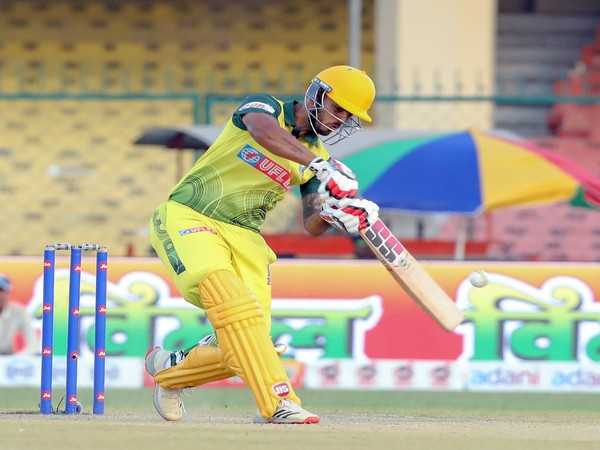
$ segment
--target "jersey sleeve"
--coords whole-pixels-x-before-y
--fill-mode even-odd
[[[232,121],[235,126],[246,131],[246,127],[242,120],[244,115],[251,112],[256,112],[268,114],[277,119],[281,113],[281,105],[274,97],[267,94],[256,94],[246,97],[239,107],[233,112]]]

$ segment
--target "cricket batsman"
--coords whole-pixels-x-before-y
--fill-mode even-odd
[[[157,411],[165,420],[178,421],[184,414],[181,390],[238,375],[252,391],[260,414],[265,422],[281,424],[310,424],[319,422],[319,416],[304,409],[289,380],[270,337],[271,317],[270,266],[277,258],[259,233],[266,215],[292,186],[300,185],[302,197],[304,226],[311,235],[321,235],[332,225],[354,235],[377,220],[379,208],[373,203],[357,197],[358,184],[354,175],[347,167],[330,157],[323,143],[336,144],[360,128],[360,121],[372,122],[368,112],[375,97],[375,85],[365,72],[349,66],[333,66],[320,72],[308,86],[303,103],[295,101],[284,102],[270,95],[249,95],[235,111],[214,143],[172,190],[168,199],[155,210],[150,225],[151,243],[185,300],[204,310],[215,332],[190,350],[173,352],[155,348],[146,356],[146,369],[155,379],[154,404]]]

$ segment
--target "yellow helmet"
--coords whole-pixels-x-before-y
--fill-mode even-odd
[[[372,119],[368,113],[376,94],[375,86],[371,78],[363,71],[347,65],[339,65],[327,68],[318,73],[313,81],[318,83],[325,88],[327,96],[337,104],[355,116],[366,122],[371,123]]]

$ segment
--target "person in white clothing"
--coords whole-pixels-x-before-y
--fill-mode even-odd
[[[16,334],[20,333],[25,340],[26,345],[20,352],[27,353],[35,353],[37,350],[37,340],[32,325],[32,319],[25,307],[17,303],[10,300],[11,284],[10,280],[5,274],[0,274],[0,355],[6,355],[15,353],[14,347]]]

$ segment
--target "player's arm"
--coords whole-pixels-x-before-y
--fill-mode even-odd
[[[332,197],[339,199],[346,197],[354,197],[357,192],[358,184],[354,175],[350,169],[338,162],[332,163],[314,155],[289,132],[280,126],[277,120],[265,114],[257,113],[249,113],[244,116],[243,121],[253,138],[261,145],[277,155],[304,165],[314,172],[321,183],[319,192],[322,199]],[[318,221],[314,220],[316,228]]]
[[[305,166],[314,172],[321,183],[321,197],[333,197],[339,199],[346,197],[354,197],[358,189],[358,184],[353,174],[345,168],[316,156],[303,145],[288,131],[279,124],[278,118],[282,111],[281,105],[274,97],[264,94],[256,94],[247,97],[233,114],[232,121],[235,126],[243,130],[248,131],[256,142],[274,154]]]
[[[244,115],[242,120],[248,131],[256,142],[267,149],[274,154],[306,166],[316,157],[288,131],[280,126],[279,122],[273,117],[267,114],[256,112],[251,112]]]
[[[329,224],[320,217],[321,207],[321,199],[318,190],[320,182],[314,177],[306,183],[300,186],[302,196],[303,218],[304,227],[308,233],[315,236],[320,235],[329,229]]]
[[[316,157],[289,132],[279,124],[278,118],[282,112],[282,105],[273,97],[266,94],[254,94],[245,98],[241,105],[234,111],[232,121],[235,126],[243,130],[248,131],[256,142],[274,154],[306,166]]]

